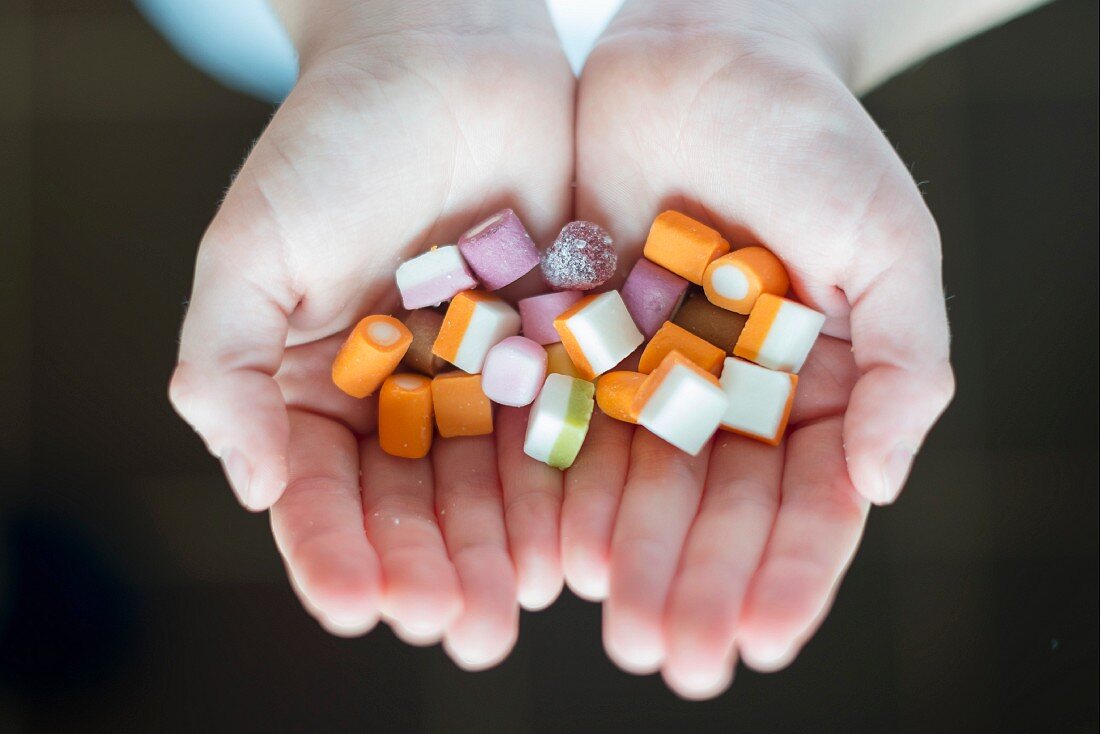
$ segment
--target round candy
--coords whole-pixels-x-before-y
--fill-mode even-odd
[[[575,221],[566,225],[553,243],[542,256],[541,265],[545,281],[555,289],[588,290],[603,284],[615,274],[617,258],[610,235],[601,226],[585,221]]]

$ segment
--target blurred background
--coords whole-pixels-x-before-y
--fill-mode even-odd
[[[714,702],[685,704],[667,691],[657,677],[635,678],[616,670],[601,652],[598,607],[568,595],[546,613],[524,614],[518,648],[505,664],[487,673],[461,674],[438,648],[410,649],[382,628],[351,642],[328,636],[301,610],[288,585],[264,517],[241,512],[198,439],[172,414],[165,397],[197,243],[234,171],[274,110],[212,81],[180,59],[126,0],[3,0],[0,4],[0,595],[0,732],[149,731],[985,731],[1096,731],[1098,673],[1097,2],[1062,0],[934,58],[876,91],[865,102],[912,169],[941,225],[959,394],[922,453],[907,491],[895,508],[873,511],[863,546],[820,633],[789,670],[766,677],[741,669],[732,689]]]

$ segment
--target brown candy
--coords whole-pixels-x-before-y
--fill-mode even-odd
[[[732,356],[734,347],[744,327],[748,317],[716,306],[709,301],[702,291],[693,289],[688,296],[672,320],[675,324],[725,351]]]
[[[429,376],[434,376],[451,368],[446,361],[432,353],[432,348],[444,320],[443,315],[432,309],[419,309],[410,312],[404,320],[404,324],[412,334],[412,341],[404,358],[404,364],[411,369]]]

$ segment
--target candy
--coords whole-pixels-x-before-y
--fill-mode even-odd
[[[782,297],[790,287],[786,270],[780,260],[766,249],[757,245],[736,250],[713,261],[706,269],[703,279],[703,286],[707,298],[718,307],[748,315],[759,296],[764,292]]]
[[[372,315],[364,318],[355,326],[340,349],[332,365],[332,380],[342,391],[357,398],[370,396],[395,369],[405,354],[412,340],[412,335],[406,327],[395,318],[385,315]]]
[[[396,281],[405,308],[410,310],[435,305],[451,299],[459,292],[477,287],[477,282],[470,272],[457,247],[453,245],[434,248],[423,254],[401,264],[396,271]]]
[[[590,382],[558,374],[549,374],[531,409],[524,446],[525,453],[535,459],[558,469],[565,469],[572,465],[585,439],[593,409],[593,395],[596,387]]]
[[[630,423],[637,423],[637,416],[633,411],[634,398],[647,376],[638,372],[622,371],[613,371],[601,375],[596,384],[596,403],[605,414],[614,419]]]
[[[702,285],[705,269],[714,260],[729,252],[729,244],[717,231],[679,212],[665,211],[654,220],[644,247],[644,257],[698,285]]]
[[[482,390],[491,400],[501,404],[516,407],[528,405],[535,399],[547,374],[547,354],[544,348],[530,339],[520,336],[513,336],[503,340],[489,350],[482,371]]]
[[[550,286],[561,289],[589,290],[603,284],[615,274],[617,259],[610,235],[601,227],[593,223],[584,221],[574,221],[564,227],[552,245],[543,253],[541,261],[544,279]]]
[[[571,359],[582,377],[589,380],[615,366],[645,340],[632,320],[617,290],[601,294],[584,297],[556,319],[554,324]]]
[[[549,374],[560,374],[581,379],[585,379],[577,369],[564,346],[560,341],[545,347],[548,359],[547,370]]]
[[[412,334],[412,341],[405,355],[403,363],[411,369],[429,376],[433,376],[449,368],[448,363],[432,353],[432,348],[444,320],[443,315],[431,309],[419,309],[409,313],[403,322]]]
[[[520,316],[514,309],[502,300],[483,291],[463,291],[451,301],[439,333],[433,345],[432,352],[468,373],[480,372],[486,355],[490,348],[505,338],[517,334],[520,327]]]
[[[493,433],[493,419],[491,403],[481,388],[481,375],[451,372],[435,376],[431,383],[431,390],[436,422],[440,435],[445,438],[459,436],[475,436]]]
[[[521,317],[523,335],[536,342],[543,345],[559,342],[560,338],[552,321],[582,297],[578,291],[560,291],[526,298],[519,301],[518,306]]]
[[[458,247],[466,261],[485,287],[490,290],[497,290],[517,280],[539,264],[539,253],[528,233],[512,209],[504,209],[471,228],[458,240]]]
[[[718,376],[722,368],[722,362],[726,355],[725,351],[682,328],[670,322],[665,322],[642,352],[639,362],[638,371],[647,375],[655,370],[669,353],[675,350],[708,372]]]
[[[722,429],[760,440],[773,445],[779,444],[786,428],[798,380],[798,375],[775,371],[736,358],[726,358],[720,384],[729,402],[720,424]]]
[[[399,457],[415,459],[425,457],[431,448],[434,427],[433,422],[433,400],[430,380],[425,376],[405,373],[390,376],[383,384],[379,396],[378,419],[378,434],[380,446],[385,453]]]
[[[639,329],[647,339],[652,337],[664,322],[670,319],[681,305],[689,284],[685,279],[663,268],[642,257],[635,263],[622,288],[621,293],[628,310]]]
[[[770,294],[762,294],[758,299],[735,346],[734,355],[750,360],[767,368],[795,373],[800,370],[824,323],[826,316],[807,307],[784,298]]]
[[[638,390],[632,408],[638,423],[677,448],[692,455],[697,455],[717,429],[728,405],[728,399],[715,376],[703,370],[678,352],[673,351],[668,354],[657,369],[652,372]]]
[[[725,350],[730,356],[747,320],[746,316],[729,311],[714,305],[699,291],[692,291],[671,321],[677,325],[707,341]]]

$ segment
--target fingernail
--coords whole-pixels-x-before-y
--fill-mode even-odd
[[[908,475],[915,453],[913,449],[907,445],[899,444],[888,454],[882,468],[882,486],[879,500],[881,504],[889,504],[895,501],[900,493]]]
[[[251,470],[246,460],[234,449],[229,449],[222,457],[223,469],[232,488],[241,503],[247,507],[250,505],[250,499]]]

